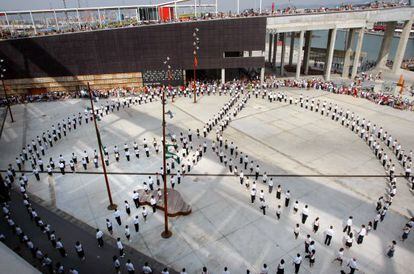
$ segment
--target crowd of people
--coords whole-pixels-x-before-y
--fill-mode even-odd
[[[280,183],[276,188],[272,177],[263,168],[264,164],[251,158],[237,147],[236,142],[225,139],[224,132],[233,119],[243,110],[252,97],[259,98],[274,103],[283,103],[296,106],[331,120],[352,131],[368,145],[385,170],[388,180],[386,193],[378,198],[375,209],[376,215],[359,226],[355,227],[353,215],[348,217],[342,231],[346,239],[333,261],[342,264],[344,260],[344,252],[353,246],[354,240],[359,245],[363,243],[365,238],[384,220],[397,193],[397,165],[401,168],[412,189],[414,189],[414,178],[411,172],[413,152],[403,148],[400,142],[384,128],[334,103],[305,96],[294,97],[278,91],[279,88],[288,87],[311,88],[340,93],[332,84],[317,79],[301,80],[286,80],[268,79],[263,86],[254,82],[231,82],[221,85],[215,83],[198,85],[198,96],[208,95],[229,96],[228,102],[200,128],[186,133],[180,132],[178,136],[172,133],[168,141],[180,160],[178,164],[172,159],[168,160],[166,173],[170,175],[169,185],[172,189],[177,184],[181,184],[183,179],[202,158],[208,152],[216,155],[217,161],[224,165],[239,181],[241,187],[246,189],[248,194],[247,200],[261,211],[264,216],[272,215],[278,220],[285,217],[282,213],[282,207],[290,209],[287,214],[297,215],[299,220],[292,229],[296,241],[308,224],[315,235],[307,234],[304,241],[304,253],[299,252],[294,259],[295,273],[299,272],[302,261],[308,258],[310,267],[315,266],[317,251],[317,243],[315,239],[318,231],[324,230],[324,245],[329,246],[336,233],[332,225],[323,226],[321,218],[313,215],[314,219],[310,224],[311,207],[297,199],[291,202],[294,193]],[[93,121],[94,117],[100,119],[122,109],[159,100],[163,87],[149,87],[144,94],[137,96],[128,96],[116,101],[109,99],[99,103],[94,113],[88,108],[82,113],[70,115],[65,119],[58,121],[24,147],[15,160],[15,164],[10,163],[5,178],[6,187],[11,188],[16,187],[20,193],[29,215],[35,223],[46,235],[61,256],[67,255],[63,242],[31,206],[27,189],[29,182],[25,162],[29,165],[36,180],[40,180],[40,175],[46,173],[50,176],[59,171],[62,175],[84,169],[99,168],[100,160],[97,151],[84,151],[80,157],[74,153],[67,156],[60,155],[57,160],[46,156],[47,150],[56,145],[70,133]],[[138,192],[134,191],[131,197],[131,204],[135,205],[135,210],[126,199],[124,203],[124,210],[118,209],[113,212],[113,219],[105,219],[107,232],[117,239],[119,254],[112,257],[114,270],[119,273],[122,267],[121,262],[125,256],[124,243],[131,240],[131,226],[134,232],[139,234],[141,219],[145,223],[151,214],[141,200]],[[134,155],[136,159],[145,158],[158,153],[163,142],[154,138],[151,143],[145,139],[141,142],[103,147],[105,165],[109,166],[112,161],[132,161]],[[10,227],[33,253],[46,271],[64,273],[64,266],[59,262],[54,263],[44,252],[37,250],[29,238],[25,236],[12,217],[7,202],[3,207],[4,217]],[[156,214],[156,205],[163,195],[160,188],[164,172],[162,168],[142,184],[145,191],[154,193],[151,200],[152,214]],[[166,90],[167,97],[172,99],[176,96],[191,96],[191,91],[187,88],[175,89],[170,87]],[[414,223],[412,218],[402,229],[401,241],[406,240]],[[85,250],[80,242],[75,242],[74,247],[80,259],[85,260]],[[347,264],[352,274],[358,269],[357,258],[350,258]],[[123,264],[128,273],[135,273],[135,267],[128,258]],[[275,271],[279,273],[285,273],[286,261],[282,258]],[[392,241],[386,253],[389,258],[394,256],[396,241]],[[103,245],[103,232],[97,227],[96,236],[99,246]],[[124,231],[123,235],[114,234],[113,220]],[[152,273],[151,267],[147,263],[142,268],[143,273]],[[266,274],[271,271],[265,263],[259,273]],[[270,208],[269,200],[276,200],[277,204],[276,208]],[[231,273],[226,266],[223,273]],[[140,147],[145,153],[141,158]],[[208,273],[206,266],[201,273]],[[42,162],[44,158],[50,158],[46,163]],[[169,269],[164,269],[162,273],[167,274]],[[79,273],[74,268],[70,273]],[[215,134],[214,138],[209,139],[210,134]]]
[[[274,76],[270,76],[265,80],[267,84],[274,88],[282,87],[285,88],[296,88],[307,89],[312,88],[339,94],[349,95],[355,97],[364,98],[374,103],[381,105],[389,106],[397,109],[404,110],[414,111],[414,99],[410,100],[408,96],[403,96],[398,93],[387,91],[375,91],[374,85],[368,87],[364,87],[364,82],[372,82],[383,79],[381,73],[374,75],[362,72],[350,83],[336,83],[333,81],[326,81],[321,78],[316,77],[298,80],[292,79],[278,79]],[[72,93],[64,92],[50,92],[39,95],[31,95],[9,96],[8,99],[11,104],[16,104],[36,102],[45,102],[75,98],[89,98],[88,92],[84,90]],[[141,89],[130,89],[116,88],[105,90],[92,90],[94,98],[102,99],[117,98],[121,98],[131,96],[138,96],[143,92],[145,93],[152,89],[148,86]],[[180,95],[191,96],[192,88],[192,83],[188,83],[188,85],[179,87],[178,91],[174,89],[167,90],[172,95]],[[200,94],[213,92],[211,82],[204,82],[196,84]],[[5,107],[8,101],[4,97],[0,99],[0,107]]]
[[[359,246],[371,230],[376,230],[379,223],[383,221],[396,193],[396,187],[395,166],[379,143],[385,144],[393,153],[405,170],[405,176],[409,181],[412,189],[414,182],[411,169],[412,150],[409,154],[404,154],[400,144],[385,132],[382,128],[371,124],[371,122],[359,117],[347,110],[346,112],[334,105],[309,99],[288,97],[284,94],[262,91],[256,88],[255,97],[267,98],[270,102],[288,102],[321,114],[349,128],[368,144],[384,167],[389,177],[388,190],[384,196],[379,197],[376,208],[377,215],[358,229],[353,229],[353,216],[349,217],[343,230],[346,235],[345,248],[351,248],[355,239]],[[222,127],[216,132],[216,142],[211,143],[221,163],[228,167],[230,172],[234,172],[234,176],[239,176],[241,186],[245,186],[250,193],[250,200],[252,204],[256,204],[256,196],[259,196],[259,208],[265,216],[269,206],[265,193],[272,193],[274,185],[272,178],[269,179],[266,172],[261,172],[259,164],[249,160],[248,155],[244,155],[235,148],[232,141],[229,145],[227,140],[223,140],[222,132],[224,128]],[[305,258],[309,258],[309,266],[312,267],[315,262],[316,251],[314,242],[308,233],[305,242]],[[282,186],[278,185],[276,191],[276,199],[281,200],[284,194],[284,206],[289,208],[292,193],[288,190],[283,191]],[[302,226],[308,219],[310,210],[308,205],[304,204],[300,216]],[[329,226],[325,233],[326,237],[324,243],[329,246],[334,233],[333,226]],[[403,229],[402,240],[406,239],[414,221],[410,220]],[[296,273],[299,271],[302,257],[299,252],[293,261]],[[394,256],[396,241],[392,241],[388,248],[386,255],[390,258]],[[357,258],[352,258],[349,262],[350,273],[354,273],[357,268]],[[311,225],[314,233],[318,232],[320,225],[320,218],[316,217]],[[298,222],[292,230],[296,240],[301,232],[301,226]],[[280,219],[282,213],[281,209],[282,205],[280,204],[270,211],[276,212],[276,219]],[[339,261],[342,266],[344,249],[341,247],[334,261]],[[281,259],[276,271],[284,274],[285,261]],[[293,215],[299,212],[299,201],[296,200],[293,206]],[[268,267],[264,265],[261,273],[266,273],[270,271]],[[242,172],[250,172],[250,176],[245,176]],[[262,177],[262,184],[255,182]],[[257,184],[261,184],[263,188],[259,190]],[[253,180],[251,184],[249,178]],[[240,152],[240,161],[238,161]]]
[[[374,86],[364,87],[364,82],[372,82],[378,79],[382,76],[379,74],[375,76],[371,74],[361,73],[350,84],[342,83],[336,83],[332,81],[326,81],[320,78],[315,77],[306,79],[295,80],[295,79],[278,79],[274,77],[268,78],[266,82],[271,86],[275,88],[293,88],[308,89],[312,88],[337,94],[341,94],[366,99],[374,103],[391,107],[402,110],[414,111],[414,99],[410,100],[408,97],[404,97],[398,93],[386,91],[375,91]]]
[[[12,105],[18,104],[22,104],[44,102],[58,101],[63,100],[81,98],[89,98],[89,93],[84,89],[72,92],[62,91],[52,91],[39,94],[34,94],[8,95],[8,97],[0,97],[0,107],[5,107],[8,103]],[[117,97],[115,98],[132,96],[138,93],[133,89],[129,90],[120,88],[111,88],[113,89],[103,90],[92,89],[92,96],[96,99],[106,99],[112,97]]]
[[[135,26],[143,24],[156,24],[187,21],[192,21],[241,17],[266,16],[276,16],[295,15],[315,13],[322,13],[345,12],[359,11],[391,8],[407,6],[409,2],[403,1],[373,1],[373,2],[361,5],[344,4],[334,7],[327,7],[323,6],[315,8],[298,8],[291,6],[284,8],[275,9],[274,7],[261,10],[257,9],[246,9],[239,14],[232,12],[219,12],[216,14],[212,12],[204,12],[197,16],[188,16],[176,18],[172,17],[167,20],[158,19],[153,18],[138,22],[136,19],[127,16],[122,20],[99,22],[93,22],[83,23],[79,25],[76,17],[71,24],[67,23],[67,27],[61,26],[58,28],[50,27],[37,29],[36,31],[30,26],[22,31],[14,31],[10,29],[3,28],[3,30],[0,34],[0,39],[9,39],[26,37],[52,35],[72,32],[88,31],[100,29],[106,29]]]

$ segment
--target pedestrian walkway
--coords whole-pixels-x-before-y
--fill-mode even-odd
[[[46,236],[30,219],[26,209],[19,194],[12,192],[10,206],[12,218],[32,240],[35,246],[42,250],[43,254],[47,253],[54,263],[61,262],[67,272],[71,267],[77,270],[81,273],[109,273],[113,272],[112,257],[120,252],[116,249],[116,243],[114,239],[104,236],[105,243],[103,248],[99,248],[95,236],[95,229],[79,221],[74,219],[65,213],[57,209],[50,210],[36,201],[31,200],[33,207],[46,223],[50,224],[56,232],[57,237],[61,237],[68,255],[67,257],[61,257],[58,251],[52,247],[51,243]],[[120,259],[121,263],[121,270],[126,273],[125,264],[129,258],[139,273],[145,262],[148,262],[155,273],[160,273],[165,266],[133,249],[124,244],[126,256]],[[20,243],[17,236],[13,234],[5,221],[0,222],[0,232],[6,236],[6,245],[42,271],[46,271],[40,265],[37,260],[33,259],[29,251],[24,245]],[[86,260],[82,261],[77,256],[74,246],[76,241],[80,241],[85,251]],[[172,273],[178,273],[173,270],[168,270]]]

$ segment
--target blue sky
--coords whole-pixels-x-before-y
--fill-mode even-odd
[[[63,0],[0,0],[0,10],[17,10],[38,9],[59,8],[63,8]],[[97,6],[131,5],[138,4],[148,4],[153,3],[164,2],[167,0],[66,0],[67,7],[77,7],[79,2],[81,7],[90,6],[88,7]],[[292,5],[303,6],[305,2],[307,6],[331,6],[346,2],[347,3],[363,3],[371,1],[369,0],[357,0],[343,1],[331,0],[282,0],[263,0],[263,8],[270,8],[272,3],[274,2],[276,7],[289,5],[289,1]],[[236,0],[218,0],[219,6],[219,10],[223,11],[236,10]],[[258,8],[259,4],[259,0],[240,0],[240,9],[242,10],[248,8]],[[214,3],[215,0],[200,0],[204,3]]]

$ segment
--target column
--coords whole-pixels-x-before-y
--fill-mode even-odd
[[[272,51],[273,40],[273,36],[270,32],[269,37],[269,47],[268,58],[268,62],[271,63]]]
[[[358,70],[360,56],[362,48],[365,30],[366,29],[362,28],[360,30],[359,28],[358,39],[358,40],[354,56],[353,65],[351,74],[351,78],[354,79],[357,74]]]
[[[286,47],[285,42],[286,44],[286,33],[282,33],[281,36],[282,43],[281,56],[280,74],[283,78],[284,74],[285,58]]]
[[[413,23],[413,19],[410,20],[406,21],[405,20],[403,27],[400,37],[397,50],[395,56],[392,69],[393,73],[399,73],[401,69],[402,61],[403,61],[405,52],[411,29],[411,27]]]
[[[223,67],[221,70],[221,80],[222,84],[225,84],[225,70]]]
[[[100,9],[97,9],[98,13],[99,23],[100,27],[102,27],[102,21],[101,16]],[[138,19],[138,9],[137,11],[137,21]]]
[[[291,32],[290,49],[289,62],[289,66],[292,66],[293,62],[294,49],[295,39],[295,32]]]
[[[308,75],[309,65],[310,54],[311,46],[312,35],[312,31],[307,31],[306,33],[305,40],[304,57],[303,63],[304,69],[304,74],[307,75]]]
[[[299,43],[298,52],[296,68],[296,79],[299,79],[300,77],[301,68],[302,54],[303,47],[304,41],[304,32],[306,32],[302,30],[301,32],[300,30],[300,34]]]
[[[60,30],[59,25],[56,14],[56,12],[57,11],[53,10],[54,17],[57,30]]]
[[[354,42],[355,34],[355,29],[349,29],[347,43],[346,41],[346,46],[344,59],[343,66],[342,77],[345,78],[349,77],[349,72],[350,68],[352,51],[352,47]]]
[[[260,81],[263,86],[265,73],[265,69],[263,66],[260,71]]]
[[[7,28],[10,28],[10,23],[8,19],[8,16],[6,12],[4,12],[5,17],[7,26]]]
[[[34,33],[37,34],[37,30],[36,25],[34,21],[33,15],[31,11],[30,12],[30,16],[33,28],[34,28]]]
[[[336,38],[337,29],[335,28],[329,30],[328,43],[327,54],[327,58],[325,64],[325,79],[326,81],[330,81],[331,75],[332,62],[333,62],[334,49]]]
[[[386,29],[383,37],[381,46],[380,51],[378,55],[376,67],[379,68],[386,68],[386,63],[388,59],[390,51],[391,45],[394,36],[396,25],[397,27],[397,22],[393,21],[395,22],[388,22],[386,25]]]
[[[278,33],[276,33],[275,35],[274,33],[273,50],[272,67],[275,68],[276,68],[276,61],[277,47],[278,37]]]
[[[174,1],[174,7],[175,19],[178,20],[177,4],[177,1]]]
[[[79,11],[80,10],[76,9],[77,16],[79,29],[81,29],[81,21]]]

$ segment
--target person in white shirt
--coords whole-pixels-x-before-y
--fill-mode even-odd
[[[309,212],[308,205],[304,205],[306,206],[302,209],[302,224],[305,224],[307,219],[309,215]]]
[[[350,234],[353,222],[353,216],[349,216],[348,221],[347,219],[346,225],[343,230],[344,233],[345,231],[348,235]]]
[[[106,224],[108,231],[112,236],[113,233],[113,227],[112,222],[108,219],[106,219]]]
[[[329,246],[334,235],[334,232],[332,224],[325,232],[326,235],[324,243],[325,245]]]
[[[152,177],[150,176],[149,175],[148,184],[151,191],[154,190],[154,181]]]
[[[80,242],[78,240],[75,244],[75,249],[78,255],[78,256],[82,261],[85,260],[85,253],[83,248]]]
[[[298,211],[299,206],[299,202],[297,201],[295,201],[293,208],[293,214],[296,214]]]
[[[260,190],[259,197],[259,201],[264,201],[265,200],[264,197],[264,191],[262,190]]]
[[[130,259],[128,259],[126,264],[125,265],[127,270],[129,274],[133,274],[135,273],[135,269],[133,264],[132,263]]]
[[[289,206],[290,198],[290,190],[287,190],[285,194],[285,207],[288,207]]]
[[[270,193],[272,193],[273,187],[274,185],[273,180],[271,177],[268,182],[269,192]]]
[[[79,274],[79,272],[73,268],[70,268],[69,273],[72,274]]]
[[[143,210],[142,213],[145,223],[147,221],[148,211],[145,206],[144,208],[143,206]]]
[[[117,247],[119,251],[121,257],[124,257],[125,256],[124,249],[123,245],[120,239],[121,238],[117,238]]]
[[[313,224],[313,232],[316,233],[317,233],[318,230],[320,225],[319,218],[318,216],[314,221]]]
[[[278,220],[279,220],[281,216],[281,211],[282,213],[281,209],[281,205],[278,205],[277,209],[276,210],[276,216]]]
[[[103,247],[104,243],[103,238],[103,232],[101,230],[97,229],[96,230],[96,238],[98,242],[98,246],[101,247]]]
[[[265,264],[264,263],[261,269],[260,274],[268,274],[269,273],[269,269],[267,265]]]
[[[362,224],[361,229],[358,234],[357,243],[358,244],[362,244],[364,237],[367,233],[367,231],[365,225],[363,225]]]
[[[295,239],[297,239],[299,235],[300,229],[299,223],[297,223],[294,229],[294,233]]]
[[[260,208],[262,211],[263,215],[266,215],[266,208],[268,207],[265,201],[266,200],[262,200],[260,203]]]
[[[114,217],[116,220],[119,226],[121,226],[122,222],[121,221],[121,214],[119,210],[117,209],[115,209],[114,214],[113,212]]]
[[[153,272],[150,266],[149,266],[148,262],[145,262],[145,263],[142,269],[143,274],[152,274]]]
[[[186,270],[187,269],[183,268],[180,273],[181,274],[187,274]]]
[[[351,232],[350,234],[346,236],[346,240],[345,245],[347,248],[351,248],[353,243],[354,238],[353,237],[353,233]]]
[[[137,209],[138,209],[140,205],[139,198],[139,194],[138,192],[134,190],[132,196],[133,201]]]
[[[150,204],[153,210],[153,213],[157,212],[156,211],[156,206],[157,202],[154,196],[152,195],[150,199]]]
[[[62,257],[66,257],[67,255],[67,254],[64,247],[62,242],[61,239],[62,238],[58,238],[58,239],[56,243],[56,249],[58,250]]]
[[[339,261],[340,263],[340,265],[341,267],[343,262],[344,248],[341,247],[337,253],[337,254],[336,258],[331,262]]]
[[[284,259],[281,259],[281,260],[277,267],[277,271],[276,274],[282,274],[284,273],[285,263]]]
[[[251,203],[254,203],[255,201],[256,193],[256,189],[252,187],[250,193],[251,199]]]
[[[224,269],[222,273],[223,274],[230,274],[230,272],[227,267],[224,267]]]
[[[358,269],[357,266],[357,262],[355,258],[353,258],[349,261],[348,265],[350,269],[350,270],[349,274],[354,274],[357,269]]]
[[[302,258],[300,254],[298,253],[294,259],[293,262],[293,264],[295,268],[295,274],[299,273],[300,267],[302,260]]]
[[[169,274],[169,272],[167,268],[164,268],[161,272],[161,274]]]
[[[130,241],[130,230],[128,225],[126,225],[125,228],[125,235],[128,241]]]

